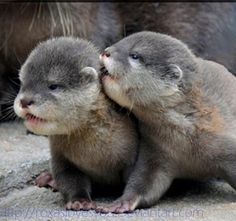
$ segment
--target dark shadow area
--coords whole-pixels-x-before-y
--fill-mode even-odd
[[[211,199],[217,198],[221,198],[223,200],[221,201],[230,202],[236,202],[236,193],[234,189],[229,185],[223,181],[221,180],[199,181],[183,179],[179,180],[175,180],[169,189],[166,193],[161,200],[165,201],[166,200],[172,200],[177,201],[181,200],[186,197],[202,199],[205,198],[207,194]]]

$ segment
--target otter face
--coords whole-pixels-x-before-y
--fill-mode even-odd
[[[34,49],[20,70],[20,75],[21,87],[14,103],[14,109],[17,115],[25,120],[24,123],[29,130],[35,133],[43,135],[69,134],[86,122],[87,117],[100,91],[100,87],[97,70],[99,66],[98,53],[96,49],[86,41],[63,37],[44,42]]]
[[[102,80],[104,88],[108,96],[110,97],[122,106],[130,108],[134,105],[146,105],[152,103],[162,103],[162,101],[168,97],[169,101],[171,96],[175,96],[179,91],[179,86],[182,82],[183,76],[185,73],[186,67],[191,66],[192,56],[193,56],[186,46],[176,39],[166,35],[159,34],[152,32],[141,32],[129,36],[108,48],[100,55],[100,59],[108,72],[102,74]],[[189,57],[189,63],[186,61]]]

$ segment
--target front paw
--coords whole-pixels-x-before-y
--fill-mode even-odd
[[[96,212],[103,213],[126,213],[133,212],[136,208],[137,207],[139,202],[139,198],[137,196],[134,196],[124,199],[121,198],[111,203],[101,204],[100,204],[95,208]]]
[[[54,179],[53,178],[51,173],[47,172],[44,172],[42,173],[37,177],[35,181],[35,185],[37,185],[39,187],[50,187],[55,191],[59,190],[58,189],[58,188]]]
[[[69,201],[66,205],[66,209],[69,210],[76,210],[74,211],[84,210],[86,211],[91,210],[96,208],[96,203],[88,199],[82,198],[81,198],[77,200],[72,202],[73,201]]]

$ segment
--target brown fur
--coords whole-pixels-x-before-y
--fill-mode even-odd
[[[210,133],[221,133],[224,128],[224,121],[217,107],[211,107],[203,100],[203,96],[202,92],[199,87],[196,86],[192,88],[192,89],[186,97],[187,103],[191,104],[196,111],[197,112],[193,114],[198,120],[196,123],[196,129],[199,130],[199,133],[205,133],[203,132]]]

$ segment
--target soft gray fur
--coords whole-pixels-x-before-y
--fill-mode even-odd
[[[119,186],[125,183],[130,170],[135,162],[136,156],[138,137],[135,123],[126,115],[122,114],[116,110],[114,103],[107,98],[101,90],[101,84],[98,77],[99,63],[99,54],[96,48],[86,40],[61,37],[44,42],[38,45],[32,52],[20,70],[21,89],[14,103],[14,108],[17,115],[25,119],[25,124],[28,129],[37,134],[49,135],[52,160],[52,172],[58,189],[64,195],[67,202],[66,209],[71,209],[78,210],[82,209],[87,210],[95,207],[94,203],[90,201],[92,184],[95,182],[101,185]]]
[[[232,187],[236,188],[236,101],[234,96],[236,89],[236,79],[227,69],[217,63],[196,57],[181,41],[169,36],[152,32],[141,32],[127,37],[105,50],[101,57],[104,64],[109,73],[104,73],[102,77],[104,87],[107,95],[122,106],[129,108],[138,117],[141,136],[140,152],[134,171],[131,175],[122,197],[111,205],[101,205],[98,210],[104,212],[127,212],[139,207],[154,205],[166,191],[174,179],[178,178],[205,179],[218,177],[226,180]]]
[[[122,34],[122,30],[116,10],[115,4],[108,2],[61,2],[31,2],[27,1],[23,2],[20,0],[16,3],[8,2],[0,5],[0,62],[4,65],[6,70],[3,73],[0,66],[0,76],[4,76],[0,80],[4,87],[0,86],[0,107],[2,115],[0,121],[12,119],[16,118],[12,111],[12,105],[17,93],[19,90],[18,71],[27,58],[29,54],[38,43],[53,37],[66,36],[71,36],[83,38],[91,41],[103,50],[109,45],[119,40]]]

